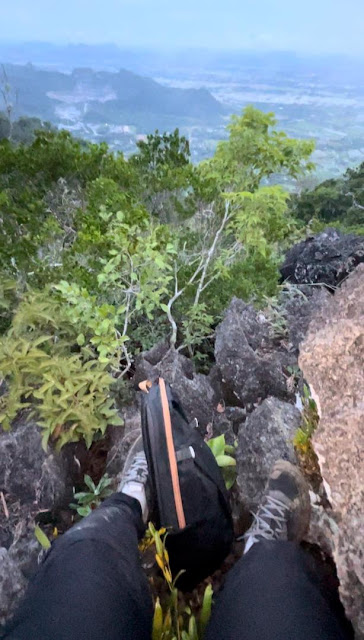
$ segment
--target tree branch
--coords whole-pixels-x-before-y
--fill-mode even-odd
[[[230,212],[230,202],[226,200],[225,207],[225,212],[221,224],[216,233],[212,243],[206,257],[198,286],[196,293],[195,298],[193,305],[194,307],[198,304],[201,294],[205,290],[204,284],[208,268],[215,251],[217,245],[220,237],[230,217],[229,210]]]
[[[364,210],[364,206],[359,204],[356,200],[354,194],[351,192],[349,192],[344,195],[349,196],[351,196],[352,197],[353,205],[357,208],[361,210]]]

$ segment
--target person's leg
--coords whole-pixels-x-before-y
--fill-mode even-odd
[[[303,551],[294,540],[301,540],[309,521],[308,496],[302,480],[290,463],[279,463],[271,477],[263,500],[252,527],[246,534],[245,553],[228,575],[224,587],[216,599],[205,640],[296,640],[345,640],[353,637],[351,628],[345,622],[324,592],[312,557]]]
[[[140,563],[138,548],[138,538],[143,534],[144,528],[140,501],[132,497],[134,487],[129,484],[125,489],[132,495],[119,492],[112,496],[100,507],[56,541],[29,586],[24,600],[5,632],[5,640],[29,640],[33,639],[52,640],[150,640],[153,614],[153,608],[147,580]]]
[[[293,542],[273,541],[266,541],[257,542],[237,563],[228,575],[225,586],[217,598],[205,640],[285,640],[342,640],[354,637],[344,626],[322,591],[317,574],[309,556]]]

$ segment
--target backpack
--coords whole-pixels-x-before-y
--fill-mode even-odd
[[[152,485],[155,491],[156,507],[156,526],[167,528],[166,546],[169,553],[172,572],[175,577],[179,571],[185,570],[178,581],[178,587],[183,590],[191,590],[201,581],[215,571],[229,553],[233,538],[233,527],[230,507],[223,477],[212,452],[197,429],[189,424],[177,396],[161,377],[157,384],[152,385],[147,394],[143,394],[142,413],[142,429],[144,448],[151,476]]]

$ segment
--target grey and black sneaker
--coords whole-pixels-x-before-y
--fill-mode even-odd
[[[143,441],[141,435],[134,443],[131,448],[126,459],[120,482],[117,490],[138,500],[141,505],[143,521],[146,523],[148,519],[149,511],[148,499],[150,494],[148,481],[149,475],[148,465],[143,447]]]
[[[302,540],[308,528],[310,520],[310,502],[308,486],[299,469],[289,462],[280,459],[274,466],[268,480],[262,500],[257,512],[254,516],[254,521],[251,527],[242,537],[246,540],[244,553],[247,553],[254,543],[264,540],[294,540],[298,542]]]

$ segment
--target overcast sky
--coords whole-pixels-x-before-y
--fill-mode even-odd
[[[364,54],[364,0],[0,0],[0,40],[39,40],[62,43],[67,42],[99,43],[112,42],[122,46],[135,46],[168,48],[195,47],[205,47],[215,49],[287,49],[312,53],[330,52]]]

